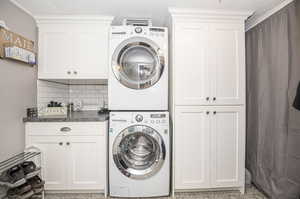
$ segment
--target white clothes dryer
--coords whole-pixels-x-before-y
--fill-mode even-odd
[[[168,33],[167,28],[162,27],[140,26],[111,26],[110,43],[109,71],[108,90],[108,108],[111,110],[168,110]]]

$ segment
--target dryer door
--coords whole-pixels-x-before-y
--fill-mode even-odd
[[[120,133],[116,138],[113,145],[113,156],[114,162],[118,169],[126,176],[133,179],[144,179],[148,178],[152,176],[158,172],[162,166],[165,160],[166,152],[165,145],[162,138],[159,133],[152,128],[147,126],[140,125],[136,125],[127,128]]]
[[[145,89],[150,87],[157,83],[161,77],[164,69],[165,63],[165,58],[161,49],[152,41],[148,39],[141,37],[135,37],[126,40],[119,45],[116,49],[112,57],[112,68],[114,72],[115,76],[120,83],[125,86],[132,89]]]

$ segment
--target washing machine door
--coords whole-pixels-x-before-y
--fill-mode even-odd
[[[114,52],[112,59],[112,67],[115,76],[118,81],[123,85],[129,88],[134,89],[145,89],[150,87],[157,83],[160,79],[162,75],[164,69],[165,63],[165,58],[163,52],[159,47],[159,46],[152,41],[146,38],[140,37],[135,37],[126,40],[119,45]]]
[[[133,179],[144,179],[148,178],[152,176],[158,172],[162,166],[165,160],[166,152],[165,145],[162,138],[160,134],[152,128],[147,126],[140,125],[136,125],[127,128],[118,134],[114,142],[112,150],[113,150],[113,156],[114,162],[118,169],[126,176]]]

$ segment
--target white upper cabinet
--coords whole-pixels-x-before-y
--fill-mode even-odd
[[[38,78],[41,79],[108,79],[108,57],[109,35],[109,29],[112,19],[111,17],[85,17],[81,18],[51,17],[50,18],[45,17],[37,19],[39,35],[39,43]]]
[[[64,27],[48,28],[46,27],[39,30],[38,65],[39,66],[38,71],[39,78],[64,78],[71,75],[67,73],[70,69],[70,64],[72,60],[72,57],[70,53],[71,49],[71,33],[65,31]]]
[[[72,40],[74,40],[72,54],[72,67],[71,71],[76,75],[82,78],[99,79],[108,79],[108,53],[109,39],[108,35],[109,31],[109,26],[102,25],[98,25],[98,27],[89,28],[85,29],[85,28],[73,32],[73,36]]]
[[[174,57],[176,57],[173,62],[174,70],[174,82],[176,90],[175,95],[176,104],[185,105],[191,105],[206,104],[209,96],[211,96],[210,82],[210,78],[208,74],[210,73],[210,69],[208,59],[208,46],[210,42],[207,38],[209,38],[209,28],[207,24],[193,24],[190,23],[186,24],[176,24],[175,30],[174,51]]]
[[[211,15],[204,13],[196,14],[180,13],[172,13],[172,25],[173,31],[172,40],[174,49],[172,58],[173,66],[174,100],[174,104],[182,106],[189,105],[243,105],[245,102],[245,37],[244,22],[245,16],[226,13],[217,14],[217,12]]]
[[[244,24],[211,24],[211,32],[210,36],[212,37],[211,68],[214,71],[211,73],[212,87],[212,94],[213,102],[219,105],[244,104],[245,98],[245,51]]]

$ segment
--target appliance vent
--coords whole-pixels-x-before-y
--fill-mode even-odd
[[[150,19],[138,19],[134,18],[136,19],[124,19],[123,21],[123,25],[128,26],[152,26],[152,20]]]

